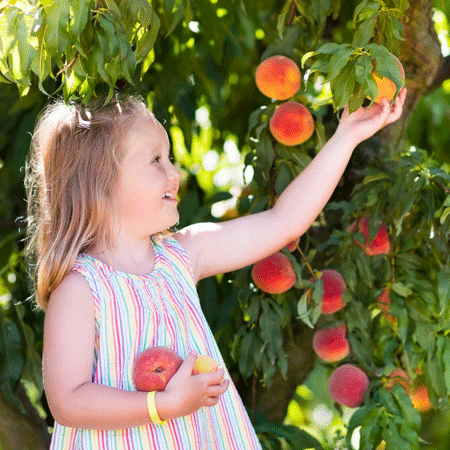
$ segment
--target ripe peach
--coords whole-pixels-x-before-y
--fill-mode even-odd
[[[372,241],[369,244],[369,237],[368,216],[361,218],[358,224],[358,231],[365,236],[366,240],[366,244],[364,247],[357,241],[355,241],[358,245],[362,247],[367,255],[371,256],[381,254],[388,254],[390,250],[390,244],[387,226],[381,222],[378,232]]]
[[[364,399],[364,395],[369,385],[369,379],[363,370],[351,364],[344,364],[335,369],[330,376],[328,383],[328,390],[333,400],[342,405],[355,408],[363,403]]]
[[[211,373],[217,371],[219,367],[219,363],[209,356],[205,355],[198,354],[193,368],[192,375],[196,375],[204,373]]]
[[[380,103],[383,97],[386,97],[389,102],[393,99],[396,91],[396,87],[393,81],[387,78],[380,75],[373,69],[371,73],[374,78],[377,85],[378,90],[376,98],[374,101],[377,103]],[[400,70],[401,76],[403,81],[405,78],[405,74],[404,69],[401,63],[395,55],[394,57]]]
[[[312,135],[314,131],[314,121],[312,116],[308,109],[303,105],[297,102],[290,101],[281,104],[276,109],[269,122],[269,129],[274,138],[280,143],[287,146],[293,146],[298,145],[308,140]]]
[[[433,408],[429,398],[428,390],[425,384],[420,384],[413,389],[412,402],[415,408],[420,412],[424,412],[428,411]]]
[[[314,335],[312,343],[314,351],[323,361],[330,362],[336,362],[344,358],[348,355],[350,350],[348,341],[345,337],[346,331],[346,325],[341,325],[336,327],[316,331]]]
[[[176,352],[171,349],[164,347],[158,346],[156,347],[149,347],[139,354],[136,359],[133,366],[133,381],[138,391],[161,391],[165,389],[166,385],[182,364],[183,360]]]
[[[273,99],[284,100],[290,98],[299,90],[301,83],[301,73],[296,63],[286,56],[276,55],[268,58],[258,65],[255,75],[255,79],[258,89],[265,95]]]
[[[324,269],[320,278],[323,280],[323,284],[322,313],[325,314],[331,314],[339,310],[344,307],[342,295],[346,288],[346,284],[344,279],[338,271],[330,269]],[[311,296],[311,292],[308,293],[309,299]],[[310,281],[315,281],[312,277]]]
[[[389,380],[385,384],[385,388],[389,391],[391,390],[395,383],[397,383],[404,387],[410,398],[412,394],[411,387],[411,382],[407,374],[404,370],[400,368],[395,368],[389,376]]]
[[[254,264],[252,271],[252,278],[256,286],[257,286],[263,291],[272,294],[277,294],[282,293],[290,289],[296,281],[296,276],[291,263],[287,257],[281,252],[277,252]]]

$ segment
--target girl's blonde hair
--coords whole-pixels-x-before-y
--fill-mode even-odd
[[[33,282],[35,299],[38,307],[45,310],[51,293],[71,269],[79,253],[89,251],[97,242],[109,249],[112,240],[109,217],[113,208],[112,195],[118,176],[122,158],[121,143],[127,130],[138,116],[145,114],[153,115],[140,98],[130,96],[122,100],[116,99],[106,106],[99,101],[88,106],[58,101],[46,107],[39,119],[32,137],[31,148],[25,167],[25,183],[28,205],[28,211],[25,255],[29,274]]]

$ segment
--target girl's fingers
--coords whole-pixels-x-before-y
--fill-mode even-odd
[[[209,386],[208,391],[208,395],[211,396],[219,396],[223,394],[228,388],[230,382],[227,378],[227,380],[225,380],[220,384]]]
[[[400,92],[393,105],[391,109],[391,115],[390,115],[387,123],[391,123],[397,120],[398,120],[402,113],[403,107],[404,102],[406,97],[406,89],[404,86]]]

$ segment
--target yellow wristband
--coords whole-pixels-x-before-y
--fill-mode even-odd
[[[162,421],[159,416],[156,407],[155,401],[155,397],[156,391],[149,391],[147,395],[147,404],[149,415],[153,423],[157,423],[161,425],[167,422],[166,421]]]

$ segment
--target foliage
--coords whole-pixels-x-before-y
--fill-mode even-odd
[[[0,107],[7,120],[0,121],[0,306],[0,390],[22,413],[30,415],[19,390],[26,385],[27,395],[52,426],[42,387],[41,362],[43,316],[26,301],[31,292],[22,257],[25,216],[22,168],[28,151],[29,137],[38,114],[49,98],[62,94],[67,101],[104,95],[107,102],[116,91],[140,93],[168,129],[175,157],[183,173],[180,195],[181,227],[197,221],[221,220],[262,211],[271,207],[290,181],[304,169],[336,128],[336,114],[348,101],[352,111],[377,94],[371,70],[392,78],[398,91],[402,82],[393,55],[399,56],[399,43],[403,38],[402,19],[408,6],[407,0],[367,1],[312,0],[260,1],[130,0],[26,1],[0,1]],[[298,426],[272,422],[248,405],[263,448],[352,448],[353,430],[360,429],[360,448],[374,448],[384,439],[387,449],[419,449],[422,420],[403,387],[395,385],[390,392],[383,387],[392,369],[402,367],[411,379],[425,383],[434,409],[447,408],[450,385],[450,343],[449,339],[450,269],[449,251],[450,223],[449,169],[442,152],[448,97],[441,92],[425,98],[411,118],[408,138],[415,147],[402,148],[392,160],[375,156],[383,144],[376,137],[358,146],[345,179],[351,186],[338,198],[333,198],[301,241],[296,252],[283,251],[292,263],[298,279],[293,288],[284,294],[268,295],[253,287],[249,268],[202,281],[198,286],[202,305],[232,375],[243,383],[258,381],[269,391],[278,373],[295,385],[305,381],[291,376],[286,352],[294,340],[294,323],[313,328],[345,321],[352,352],[347,360],[363,368],[371,380],[364,404],[347,419],[342,408],[327,401],[344,422],[346,436],[318,439]],[[272,139],[267,125],[279,102],[266,99],[256,88],[253,75],[259,62],[277,53],[288,56],[310,73],[293,99],[307,106],[314,116],[315,133],[307,143],[287,148]],[[311,283],[310,267],[317,272],[329,267],[343,273],[347,286],[344,308],[331,316],[321,315],[322,282]],[[353,221],[367,215],[372,238],[381,222],[388,226],[392,249],[388,255],[368,256],[354,241],[364,242],[363,236],[348,229]],[[392,323],[382,313],[376,300],[383,289],[390,289]],[[426,135],[423,117],[430,116],[444,124],[432,138]],[[336,364],[314,363],[329,375]],[[310,303],[305,291],[313,289]],[[225,212],[213,214],[220,205]],[[328,397],[325,385],[321,395]]]

